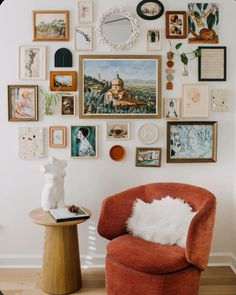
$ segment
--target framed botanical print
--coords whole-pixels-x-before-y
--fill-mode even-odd
[[[147,50],[151,51],[160,50],[161,48],[161,30],[159,29],[147,29]]]
[[[67,94],[62,94],[61,97],[61,115],[66,116],[75,115],[75,99],[75,95]]]
[[[91,159],[97,158],[97,126],[93,125],[94,126],[88,125],[79,125],[75,126],[71,126],[71,157],[73,158],[86,159],[90,158]]]
[[[187,13],[184,11],[167,11],[166,14],[166,38],[169,39],[182,39],[186,38],[187,34],[187,23],[186,25]]]
[[[209,102],[208,85],[202,84],[184,84],[183,86],[182,103],[182,118],[195,118],[208,117]]]
[[[33,13],[33,41],[68,41],[69,39],[69,11],[65,10],[34,10]]]
[[[161,167],[161,148],[153,147],[147,147],[149,148],[143,147],[137,147],[136,150],[136,159],[135,166],[138,167]]]
[[[56,148],[62,148],[66,147],[66,127],[64,126],[50,126],[49,129],[49,147]]]
[[[218,31],[219,23],[219,4],[215,3],[189,3],[188,6],[188,43],[218,43],[219,41]]]
[[[38,86],[36,85],[8,85],[8,121],[37,121],[38,119]]]
[[[161,56],[157,55],[80,55],[79,60],[79,82],[80,86],[79,101],[79,110],[81,118],[161,118]]]
[[[178,98],[166,98],[165,101],[165,108],[164,112],[165,116],[166,119],[175,120],[179,119],[180,117],[180,99]]]
[[[91,0],[80,0],[77,2],[78,16],[78,23],[90,23],[90,25],[93,21],[93,1]]]
[[[226,63],[227,65],[226,56],[226,47],[224,46],[213,46],[215,47],[207,46],[201,46],[199,47],[200,53],[198,60],[198,80],[201,81],[226,81]]]
[[[113,121],[108,121],[106,125],[106,138],[109,140],[120,140],[129,139],[130,137],[130,124],[129,122]]]
[[[217,152],[217,126],[218,126],[216,121],[200,121],[182,122],[167,122],[167,163],[182,163],[205,162],[216,162]]]
[[[22,80],[45,80],[46,78],[46,47],[44,46],[20,46],[19,49],[19,79]]]
[[[77,89],[77,75],[76,71],[51,71],[50,74],[50,90],[53,91],[76,91]]]
[[[75,50],[80,51],[92,50],[93,46],[92,31],[92,26],[88,26],[83,25],[75,27]]]

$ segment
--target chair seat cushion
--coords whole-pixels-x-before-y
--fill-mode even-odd
[[[163,245],[144,240],[140,238],[127,234],[116,238],[109,242],[107,246],[107,255],[119,263],[136,270],[142,272],[155,274],[160,273],[169,273],[181,270],[189,266],[190,264],[185,257],[185,249],[179,246],[173,245]]]

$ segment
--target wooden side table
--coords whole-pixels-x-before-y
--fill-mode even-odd
[[[43,264],[41,278],[41,289],[46,293],[59,295],[72,293],[78,290],[82,287],[82,283],[80,263],[79,247],[78,243],[77,224],[85,222],[88,219],[84,219],[61,222],[56,222],[49,213],[40,208],[41,209],[36,209],[30,212],[29,215],[34,223],[45,226],[45,234],[44,249]],[[85,208],[83,209],[91,215],[90,211]]]

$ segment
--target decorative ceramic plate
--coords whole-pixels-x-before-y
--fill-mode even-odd
[[[148,145],[154,143],[158,138],[158,129],[156,125],[154,124],[148,123],[141,126],[138,131],[139,138],[141,142]]]
[[[120,145],[116,145],[112,146],[109,153],[112,160],[117,161],[119,161],[123,159],[125,155],[125,149]]]

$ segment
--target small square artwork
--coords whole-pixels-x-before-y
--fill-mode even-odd
[[[107,139],[112,140],[130,139],[130,127],[128,122],[123,122],[115,121],[117,122],[112,121],[114,122],[107,122],[106,129],[106,135]]]
[[[43,142],[43,128],[37,127],[19,127],[18,136],[18,150],[19,158],[28,160],[41,158],[44,157]]]
[[[212,111],[215,112],[225,112],[229,111],[228,94],[228,90],[226,89],[213,89],[211,93]]]
[[[73,95],[62,95],[61,98],[61,115],[69,116],[71,115],[75,115],[75,96]]]
[[[92,50],[92,27],[90,26],[79,26],[75,27],[75,50],[82,50],[80,51]]]
[[[78,2],[78,23],[92,23],[93,19],[93,4],[92,0],[81,0],[79,1]]]
[[[137,147],[136,150],[136,167],[160,167],[161,165],[161,148],[155,148]]]
[[[178,98],[166,98],[165,101],[165,118],[168,119],[173,119],[173,120],[181,118],[180,117],[180,99]]]
[[[158,29],[148,29],[147,32],[147,50],[153,51],[162,49],[161,48],[161,31]]]

